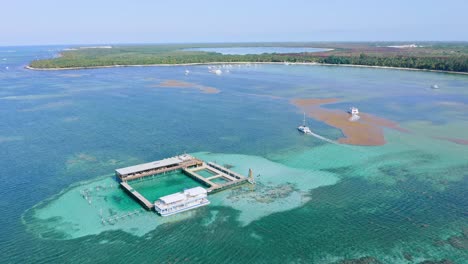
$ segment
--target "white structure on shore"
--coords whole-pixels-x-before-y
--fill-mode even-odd
[[[168,195],[160,198],[154,203],[154,207],[156,211],[162,216],[167,216],[171,215],[192,209],[210,204],[210,202],[207,198],[207,192],[205,188],[199,187],[195,187],[190,189],[187,189],[181,192]]]
[[[421,47],[423,46],[419,46],[416,44],[408,44],[404,45],[394,45],[388,46],[386,47],[397,48],[403,49],[406,48],[416,48]]]

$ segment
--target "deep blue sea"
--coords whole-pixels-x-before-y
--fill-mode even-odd
[[[0,209],[0,263],[380,263],[415,263],[448,260],[452,263],[468,263],[468,123],[468,76],[428,72],[313,65],[225,65],[220,75],[213,74],[207,66],[138,67],[53,71],[32,71],[24,68],[31,60],[52,57],[65,47],[0,47]],[[233,170],[246,175],[250,167],[256,175],[257,185],[228,190],[210,196],[211,205],[175,216],[165,218],[144,210],[121,190],[113,177],[114,169],[175,155],[189,153],[205,160],[232,165]],[[384,128],[386,145],[369,147],[335,144],[299,134],[295,128],[302,122],[302,111],[290,102],[296,98],[337,98],[339,102],[322,106],[342,112],[355,105],[363,112],[396,122],[408,132]],[[138,189],[154,198],[193,185],[184,175],[174,174],[136,185]],[[320,121],[308,118],[308,124],[317,134],[336,141],[343,136],[341,131]],[[167,80],[189,83],[188,87],[161,87]],[[200,87],[215,87],[220,93],[205,93]],[[100,218],[116,218],[120,219],[103,225]],[[81,198],[82,191],[89,192],[91,201]],[[436,83],[441,89],[430,89]]]

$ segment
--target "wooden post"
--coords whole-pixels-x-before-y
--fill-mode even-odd
[[[248,181],[250,182],[248,183],[255,184],[255,180],[253,174],[253,172],[251,168],[249,168]]]

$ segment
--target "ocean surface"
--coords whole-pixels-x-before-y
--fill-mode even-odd
[[[224,48],[217,47],[212,48],[189,48],[184,50],[191,51],[198,51],[215,52],[220,53],[226,55],[241,55],[252,54],[275,53],[282,54],[289,53],[298,53],[309,52],[307,53],[316,52],[321,52],[330,50],[331,49],[319,48],[297,47],[222,47]]]
[[[285,65],[226,65],[221,75],[212,74],[206,66],[138,67],[59,71],[34,71],[23,69],[30,60],[54,56],[62,47],[0,47],[0,209],[0,263],[374,263],[419,263],[426,260],[436,261],[449,260],[453,263],[468,263],[468,76],[426,72],[329,66]],[[120,189],[113,175],[114,169],[160,159],[187,152],[205,160],[233,166],[232,170],[245,175],[252,168],[257,181],[256,186],[247,185],[210,195],[211,205],[166,218],[144,210]],[[405,130],[384,129],[386,144],[381,146],[359,146],[332,144],[318,138],[300,135],[295,128],[302,122],[302,112],[290,101],[296,98],[338,98],[339,102],[322,106],[342,112],[355,105],[363,112],[396,122]],[[134,184],[135,188],[152,199],[198,184],[183,175],[175,173]],[[340,130],[313,119],[307,119],[308,124],[314,132],[330,140],[342,137]],[[182,87],[161,87],[161,83],[171,80],[193,84]],[[200,86],[217,88],[220,93],[204,93]],[[441,89],[430,89],[436,83]]]

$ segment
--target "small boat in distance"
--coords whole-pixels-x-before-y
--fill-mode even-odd
[[[223,75],[221,74],[223,73],[221,69],[213,67],[211,67],[210,69],[209,67],[209,72],[215,74],[219,76],[219,75]]]
[[[354,107],[351,107],[349,111],[348,112],[349,114],[354,115],[358,115],[359,113],[359,112],[358,108]]]
[[[435,84],[430,87],[433,89],[439,89],[439,86],[436,84]]]
[[[359,112],[358,108],[354,107],[351,107],[349,111],[347,112],[352,115],[351,116],[349,119],[349,121],[353,121],[352,122],[356,121],[360,119]]]
[[[310,135],[311,133],[312,135],[312,132],[308,126],[306,126],[306,123],[305,114],[304,112],[303,124],[297,128],[301,133]]]

